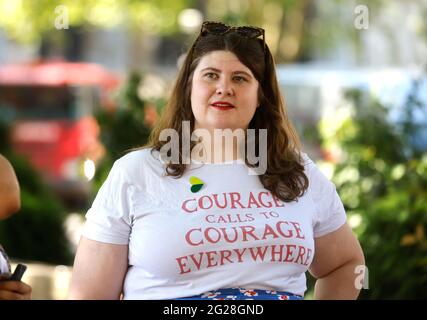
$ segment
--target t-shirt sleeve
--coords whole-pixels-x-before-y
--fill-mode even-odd
[[[89,239],[112,244],[128,244],[131,227],[131,212],[132,208],[130,198],[130,190],[132,186],[121,165],[120,160],[117,160],[114,164],[107,178],[99,190],[93,203],[86,215],[86,221],[83,230],[82,235]]]
[[[9,261],[5,252],[1,245],[0,246],[0,274],[6,273],[10,273],[11,272],[10,268]]]
[[[346,213],[342,202],[337,192],[334,184],[323,174],[312,160],[305,155],[302,156],[305,161],[306,174],[308,175],[309,183],[309,188],[308,192],[310,193],[315,207],[315,213],[313,231],[314,238],[318,238],[334,231],[341,227],[346,221]]]

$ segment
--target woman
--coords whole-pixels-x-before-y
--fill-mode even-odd
[[[19,184],[14,170],[11,164],[5,157],[0,154],[0,180],[0,220],[7,218],[18,211],[21,207],[20,192]],[[0,300],[24,300],[31,299],[32,287],[25,283],[20,281],[9,281],[11,270],[9,260],[2,246],[0,244]]]
[[[76,255],[70,293],[72,299],[225,299],[302,299],[306,288],[305,271],[309,271],[316,279],[315,299],[355,299],[359,292],[355,285],[355,268],[364,264],[363,253],[357,240],[346,223],[345,211],[333,184],[324,177],[310,159],[300,151],[297,137],[287,116],[280,95],[272,56],[264,40],[264,29],[252,27],[229,27],[221,23],[205,22],[198,37],[188,53],[179,74],[168,105],[146,148],[131,152],[116,162],[87,214],[85,229]],[[263,128],[267,133],[267,146],[261,139],[251,139],[252,146],[266,153],[266,170],[254,175],[255,165],[244,152],[252,147],[247,144],[223,144],[222,139],[210,139],[218,129],[255,130],[256,138],[260,138]],[[184,151],[190,138],[190,152]],[[225,159],[217,154],[221,151],[226,153]],[[185,129],[189,122],[190,135]]]

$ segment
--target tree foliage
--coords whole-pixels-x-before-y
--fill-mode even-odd
[[[358,235],[364,252],[368,269],[368,290],[362,290],[361,297],[367,299],[418,299],[427,297],[427,239],[425,235],[427,224],[427,141],[422,141],[425,124],[421,127],[414,119],[414,112],[422,110],[427,120],[427,102],[419,99],[421,93],[419,85],[421,80],[415,80],[398,121],[389,119],[390,109],[374,99],[365,100],[359,91],[349,92],[348,98],[353,102],[352,116],[341,122],[333,134],[324,135],[324,145],[333,145],[333,139],[341,146],[342,158],[335,166],[333,178],[345,206],[350,221],[357,221],[355,230]],[[324,128],[334,120],[330,119],[323,123]]]
[[[128,79],[120,91],[118,97],[118,107],[114,110],[101,109],[96,115],[96,117],[101,129],[100,138],[106,150],[106,154],[99,166],[95,178],[94,191],[97,191],[105,180],[112,166],[113,162],[122,156],[129,150],[143,145],[147,142],[151,129],[145,122],[145,112],[146,102],[139,97],[138,93],[138,89],[141,83],[142,77],[140,73],[131,73]]]
[[[70,27],[91,26],[109,28],[122,25],[158,33],[172,33],[178,28],[177,19],[178,13],[192,2],[188,0],[176,0],[172,1],[160,0],[65,0],[40,0],[36,1],[28,0],[14,1],[0,0],[0,28],[4,29],[9,36],[19,41],[28,42],[38,41],[45,33],[55,31],[55,22],[64,22],[63,18],[66,17]]]
[[[63,38],[66,31],[56,26],[64,22],[65,13],[70,29],[80,31],[89,28],[125,28],[137,33],[141,31],[162,36],[175,36],[183,32],[178,19],[185,8],[198,8],[204,20],[218,20],[233,24],[262,26],[266,31],[266,40],[277,62],[307,61],[311,59],[315,48],[319,52],[333,50],[335,44],[347,41],[356,47],[359,42],[360,32],[354,28],[353,24],[355,4],[342,0],[331,0],[318,2],[311,0],[179,0],[57,0],[24,0],[18,1],[0,0],[0,27],[11,38],[21,42],[41,43],[41,39],[55,39],[59,42],[67,42]],[[383,0],[371,0],[368,4],[372,18],[388,3]]]
[[[70,265],[72,262],[72,255],[69,243],[66,236],[64,223],[66,218],[66,212],[61,202],[49,189],[43,181],[41,177],[25,158],[14,153],[7,142],[9,141],[9,128],[0,121],[0,151],[11,163],[15,171],[20,184],[21,198],[21,208],[19,212],[5,220],[0,222],[0,242],[12,258],[24,260],[39,261],[54,264],[66,264]]]

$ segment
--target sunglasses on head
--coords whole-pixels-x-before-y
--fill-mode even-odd
[[[223,23],[219,22],[209,21],[205,21],[202,25],[200,33],[203,36],[208,35],[206,34],[223,35],[232,32],[234,32],[240,35],[251,39],[255,39],[262,36],[264,50],[265,48],[265,30],[261,28],[257,27],[249,26],[238,26],[240,27],[229,26]]]

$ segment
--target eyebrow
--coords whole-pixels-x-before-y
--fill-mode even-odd
[[[202,68],[201,72],[209,70],[214,71],[220,73],[221,73],[221,70],[211,67],[208,67],[203,69]],[[248,73],[244,71],[234,71],[233,74],[244,74],[251,78],[253,78],[253,76]]]

